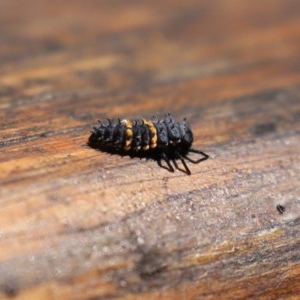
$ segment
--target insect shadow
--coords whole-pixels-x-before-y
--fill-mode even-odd
[[[181,149],[179,150],[175,147],[170,147],[167,149],[163,149],[157,148],[139,152],[135,151],[126,151],[122,149],[116,149],[112,147],[105,145],[94,144],[92,141],[88,141],[87,145],[92,148],[99,151],[113,155],[116,155],[124,157],[137,158],[156,161],[159,166],[164,169],[170,172],[174,172],[176,169],[188,175],[191,175],[191,172],[185,161],[186,160],[194,164],[197,164],[208,159],[210,157],[202,151],[195,149],[191,148],[187,149]],[[201,155],[197,159],[193,159],[188,155],[191,153],[195,153]],[[178,165],[178,160],[181,160],[182,166]],[[166,165],[162,163],[165,161]],[[174,167],[172,166],[171,162],[173,163]]]

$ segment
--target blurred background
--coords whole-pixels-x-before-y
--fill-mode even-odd
[[[35,299],[230,299],[296,299],[300,293],[299,231],[300,131],[300,0],[187,0],[183,1],[169,0],[71,0],[0,0],[0,294],[0,298]],[[191,165],[192,176],[178,172],[170,173],[158,167],[156,162],[102,153],[86,145],[92,127],[101,118],[135,118],[156,116],[161,119],[166,112],[171,112],[177,121],[187,116],[195,136],[194,146],[210,154],[210,159],[198,165]],[[287,208],[280,214],[276,209],[278,204]]]
[[[0,40],[1,78],[0,87],[2,97],[9,95],[26,97],[36,95],[43,97],[75,94],[81,102],[93,97],[98,99],[97,116],[112,115],[137,115],[170,110],[176,101],[177,109],[183,109],[189,105],[194,106],[203,101],[216,101],[221,98],[236,97],[245,93],[251,94],[254,89],[266,90],[295,84],[295,77],[289,79],[291,69],[298,73],[299,35],[299,0],[263,0],[259,2],[234,0],[214,1],[176,1],[172,0],[150,1],[115,0],[111,1],[46,1],[25,0],[19,1],[1,0],[0,5]],[[91,105],[79,106],[82,116],[91,112]],[[144,108],[134,105],[126,106],[129,98],[137,103],[143,103]]]

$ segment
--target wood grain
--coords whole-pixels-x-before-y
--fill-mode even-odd
[[[170,1],[120,1],[71,1],[29,0],[17,1],[1,0],[0,5],[0,150],[0,298],[35,299],[298,299],[300,292],[300,75],[300,2],[296,0],[261,0],[258,5],[251,1],[226,0],[222,1]],[[169,111],[179,120],[187,116],[194,131],[195,139],[194,146],[208,153],[211,158],[199,165],[190,165],[192,175],[188,176],[179,171],[171,173],[158,166],[156,160],[106,154],[86,146],[91,127],[101,118],[162,116]],[[279,203],[287,209],[282,215],[275,209]]]

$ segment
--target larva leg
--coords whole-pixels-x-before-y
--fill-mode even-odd
[[[174,172],[175,171],[171,164],[170,165],[170,161],[166,154],[163,151],[160,155],[160,159],[158,161],[159,166],[168,170],[171,172]],[[162,165],[161,160],[162,158],[165,162],[166,160],[166,162],[168,166],[168,168],[166,168],[166,167]]]
[[[197,153],[202,155],[204,157],[199,158],[201,159],[195,160],[194,160],[190,158],[186,155],[182,155],[183,157],[192,163],[197,164],[203,161],[208,159],[210,157],[207,154],[202,151],[195,149],[191,148],[190,150],[189,148],[189,152]]]
[[[183,156],[178,152],[175,152],[175,154],[181,161],[183,165],[185,170],[184,170],[180,168],[179,167],[175,158],[173,161],[176,168],[177,169],[187,174],[187,175],[191,175],[191,172],[186,163]]]

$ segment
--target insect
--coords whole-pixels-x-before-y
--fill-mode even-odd
[[[169,161],[173,161],[175,168],[189,175],[191,174],[190,170],[186,164],[186,160],[194,164],[197,164],[209,158],[207,154],[199,150],[191,148],[194,139],[192,131],[188,122],[185,118],[179,122],[175,122],[170,113],[165,115],[164,120],[159,120],[154,117],[151,119],[130,120],[126,119],[114,121],[109,119],[105,124],[99,120],[100,125],[94,127],[88,143],[91,147],[103,150],[122,154],[145,155],[151,155],[158,159],[158,164],[162,167],[167,169],[173,173],[175,170]],[[199,153],[201,157],[195,160],[188,156],[189,153]],[[184,169],[179,168],[176,160],[181,160]],[[164,167],[161,162],[163,159],[167,164],[168,168]]]
[[[276,206],[276,207],[279,213],[282,214],[285,212],[285,207],[283,205],[279,204]]]

